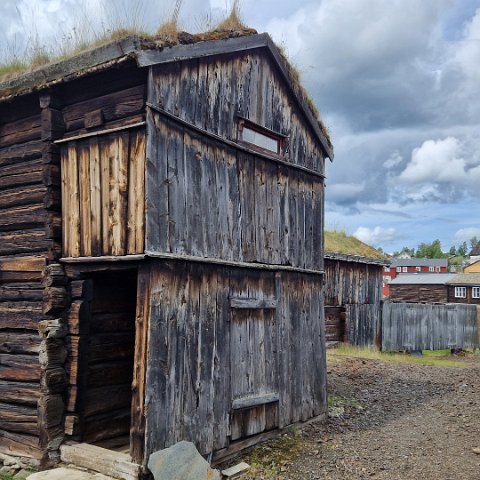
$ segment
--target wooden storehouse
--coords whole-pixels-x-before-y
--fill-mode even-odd
[[[457,275],[449,273],[420,273],[416,274],[402,274],[390,282],[390,294],[389,301],[395,303],[417,303],[444,304],[449,302],[448,283]]]
[[[205,41],[205,37],[182,34],[179,45],[167,46],[133,36],[0,84],[0,452],[50,463],[58,459],[60,445],[70,441],[113,448],[127,447],[132,464],[145,467],[150,454],[182,440],[193,441],[202,454],[214,452],[216,457],[254,443],[266,433],[324,414],[327,410],[324,317],[322,293],[323,273],[324,161],[333,156],[330,141],[283,58],[266,33]],[[61,447],[70,462],[75,454]]]
[[[334,346],[340,342],[344,342],[359,346],[380,346],[381,341],[380,335],[383,268],[389,263],[386,259],[329,252],[325,252],[325,279],[324,292],[326,335],[327,345]]]

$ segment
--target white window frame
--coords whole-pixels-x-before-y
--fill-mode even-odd
[[[407,273],[408,271],[408,267],[404,266],[403,268],[402,266],[402,271],[403,273]]]
[[[473,287],[472,288],[472,298],[480,298],[480,286],[475,286]]]
[[[455,289],[455,298],[466,298],[466,287],[462,286],[456,286]]]
[[[441,271],[441,267],[439,266],[435,266],[435,272],[440,272]]]
[[[397,273],[401,273],[402,269],[402,267],[396,267],[396,271]]]
[[[390,267],[386,267],[385,265],[384,269],[384,273],[385,272],[389,273],[390,271]]]
[[[421,272],[421,267],[420,266],[416,266],[415,269],[417,272]]]
[[[431,273],[435,271],[434,267],[433,266],[429,266],[429,272]]]

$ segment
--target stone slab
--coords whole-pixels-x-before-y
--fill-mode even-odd
[[[220,480],[220,472],[211,468],[209,464],[199,453],[192,442],[181,441],[171,447],[165,449],[154,453],[149,457],[148,467],[156,480]]]

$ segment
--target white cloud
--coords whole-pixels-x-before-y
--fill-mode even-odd
[[[442,140],[428,140],[423,143],[421,147],[413,149],[411,160],[405,169],[400,175],[400,179],[406,182],[415,183],[429,182],[433,183],[438,182],[442,183],[447,182],[466,181],[465,160],[461,156],[461,148],[459,140],[453,137],[448,137]]]
[[[377,226],[372,229],[367,227],[360,227],[352,234],[357,238],[363,242],[372,245],[377,245],[381,243],[387,243],[396,239],[397,235],[397,232],[395,228],[385,228]]]
[[[400,152],[393,152],[383,164],[384,168],[390,169],[399,165],[403,162],[403,156],[398,153]]]
[[[480,227],[466,227],[468,228],[463,228],[456,231],[453,237],[453,243],[458,244],[456,245],[463,243],[463,242],[467,242],[472,238],[476,236],[479,240],[480,238]]]

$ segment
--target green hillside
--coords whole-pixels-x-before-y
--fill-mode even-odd
[[[386,257],[381,252],[352,236],[340,231],[325,231],[325,253],[337,253],[357,255],[374,258],[385,259]]]

